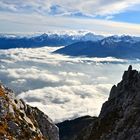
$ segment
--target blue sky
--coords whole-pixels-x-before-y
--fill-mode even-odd
[[[85,0],[29,0],[0,0],[0,32],[4,33],[7,32],[43,32],[56,30],[60,31],[61,30],[89,30],[98,34],[127,34],[136,35],[140,36],[140,17],[139,19],[140,11],[140,0]]]

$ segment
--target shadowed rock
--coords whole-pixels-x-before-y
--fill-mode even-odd
[[[73,140],[139,140],[140,138],[140,73],[137,71],[132,69],[132,66],[129,66],[128,70],[124,72],[122,79],[122,81],[116,85],[113,86],[111,90],[110,95],[108,99],[103,105],[100,113],[98,117],[85,126],[76,134],[76,131],[75,131]],[[74,124],[73,124],[72,128],[76,125]],[[79,124],[80,126],[80,121]],[[77,123],[76,126],[78,125]]]

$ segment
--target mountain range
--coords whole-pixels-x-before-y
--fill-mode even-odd
[[[57,53],[65,55],[74,56],[78,56],[95,57],[111,57],[129,59],[140,58],[140,39],[139,37],[125,36],[109,36],[111,37],[107,37],[101,40],[95,41],[83,41],[74,43],[70,45],[68,45],[62,48],[55,51],[54,53]]]
[[[65,34],[53,33],[46,33],[39,35],[26,36],[10,35],[11,34],[5,35],[0,34],[0,49],[21,48],[29,48],[42,47],[46,46],[55,47],[64,46],[64,47],[57,50],[52,53],[55,53],[72,56],[100,57],[112,57],[126,59],[133,59],[140,58],[140,37],[121,35],[123,36],[115,36],[117,35],[107,37],[99,35],[96,35],[90,32],[86,32],[88,33],[71,34],[63,33]]]
[[[75,34],[71,35],[67,34],[59,34],[55,33],[49,34],[45,33],[40,35],[24,36],[21,36],[9,34],[5,35],[1,34],[0,37],[0,49],[18,48],[31,48],[35,47],[52,46],[62,46],[69,45],[76,42],[83,41],[87,41],[91,40],[92,41],[96,41],[104,38],[103,37],[103,36],[92,34],[94,33],[87,32],[89,33],[81,34]]]

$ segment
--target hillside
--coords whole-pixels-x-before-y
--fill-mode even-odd
[[[3,140],[59,140],[59,136],[58,129],[53,123],[50,118],[38,109],[25,104],[23,100],[16,99],[12,91],[2,85],[0,85],[0,139]]]

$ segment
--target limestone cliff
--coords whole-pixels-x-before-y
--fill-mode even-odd
[[[5,87],[2,85],[0,85],[0,140],[59,140],[59,134],[58,129],[53,123],[50,118],[38,109],[25,104],[23,100],[16,99],[13,92],[9,89]]]

